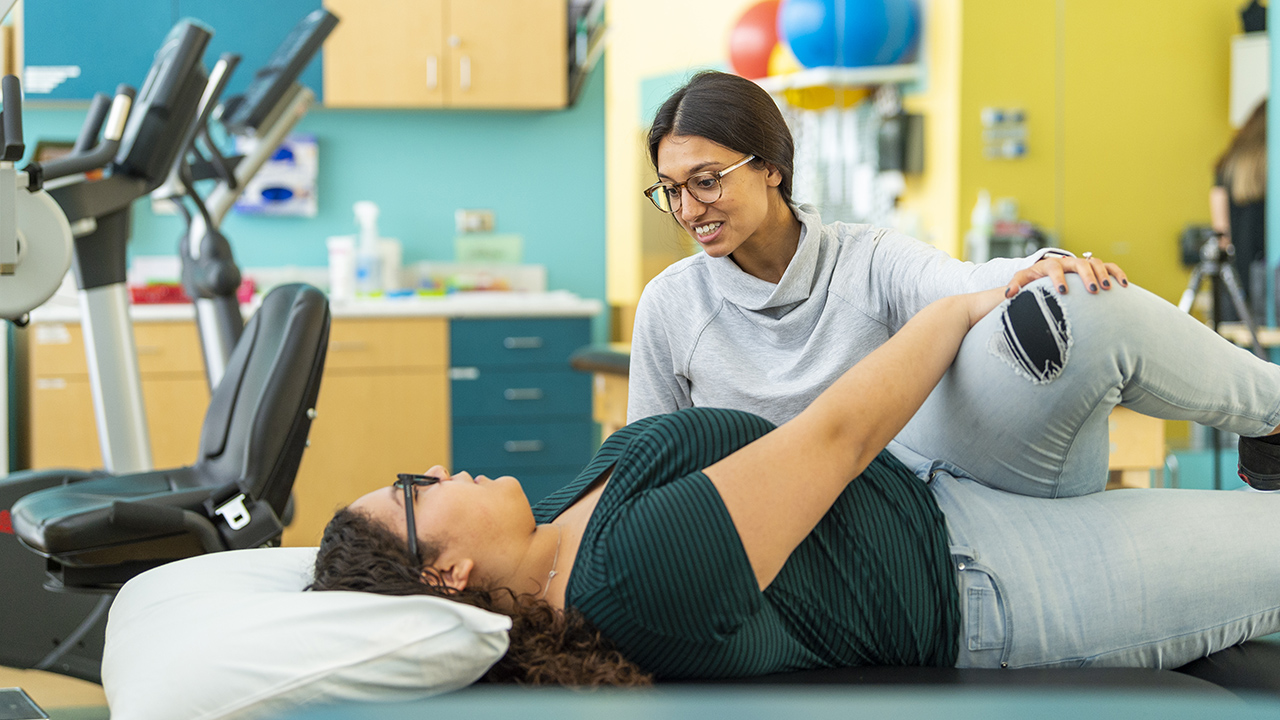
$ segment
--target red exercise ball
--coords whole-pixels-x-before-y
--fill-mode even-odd
[[[778,40],[777,33],[777,20],[780,0],[765,0],[749,7],[734,26],[730,34],[729,45],[730,64],[736,73],[752,80],[767,77],[770,56]]]

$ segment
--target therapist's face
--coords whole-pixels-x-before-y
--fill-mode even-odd
[[[721,197],[710,203],[700,202],[686,190],[682,192],[680,208],[673,214],[687,232],[711,257],[723,257],[762,239],[757,237],[765,223],[770,209],[770,189],[779,186],[781,175],[775,170],[757,168],[753,162],[731,171],[720,179]],[[660,141],[657,154],[657,168],[660,181],[682,184],[692,175],[725,170],[744,158],[743,154],[700,136],[668,135]]]

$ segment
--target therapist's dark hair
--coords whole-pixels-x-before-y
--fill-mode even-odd
[[[699,136],[746,155],[756,155],[752,165],[761,169],[767,164],[776,167],[783,177],[778,189],[789,206],[792,202],[792,181],[794,169],[794,139],[778,107],[769,94],[754,82],[736,75],[714,71],[705,71],[697,74],[665,101],[656,114],[648,136],[649,154],[656,171],[659,142],[669,135]]]
[[[507,653],[479,681],[530,685],[613,686],[651,685],[651,677],[625,658],[581,614],[571,609],[563,613],[548,603],[529,595],[517,595],[508,589],[485,589],[469,587],[459,592],[447,586],[431,568],[442,548],[420,543],[421,564],[417,564],[409,554],[405,541],[377,522],[356,511],[341,509],[326,527],[316,559],[314,580],[307,590],[321,591],[346,590],[397,596],[426,595],[445,598],[509,616],[513,621]],[[502,608],[496,601],[502,597],[512,601]]]

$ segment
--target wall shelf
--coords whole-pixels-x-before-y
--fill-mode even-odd
[[[923,79],[924,69],[920,63],[849,68],[839,67],[821,67],[808,69],[785,75],[763,78],[755,81],[770,94],[777,94],[789,89],[797,89],[813,87],[852,87],[911,82]]]

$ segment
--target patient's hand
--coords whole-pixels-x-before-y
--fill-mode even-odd
[[[1046,276],[1051,278],[1059,293],[1067,294],[1067,286],[1065,280],[1065,273],[1074,273],[1080,275],[1088,292],[1092,294],[1102,290],[1110,290],[1112,286],[1110,278],[1114,277],[1123,287],[1128,285],[1127,276],[1117,264],[1105,262],[1095,257],[1083,258],[1054,256],[1043,258],[1031,266],[1015,274],[1006,287],[1006,296],[1011,297],[1032,281]]]

